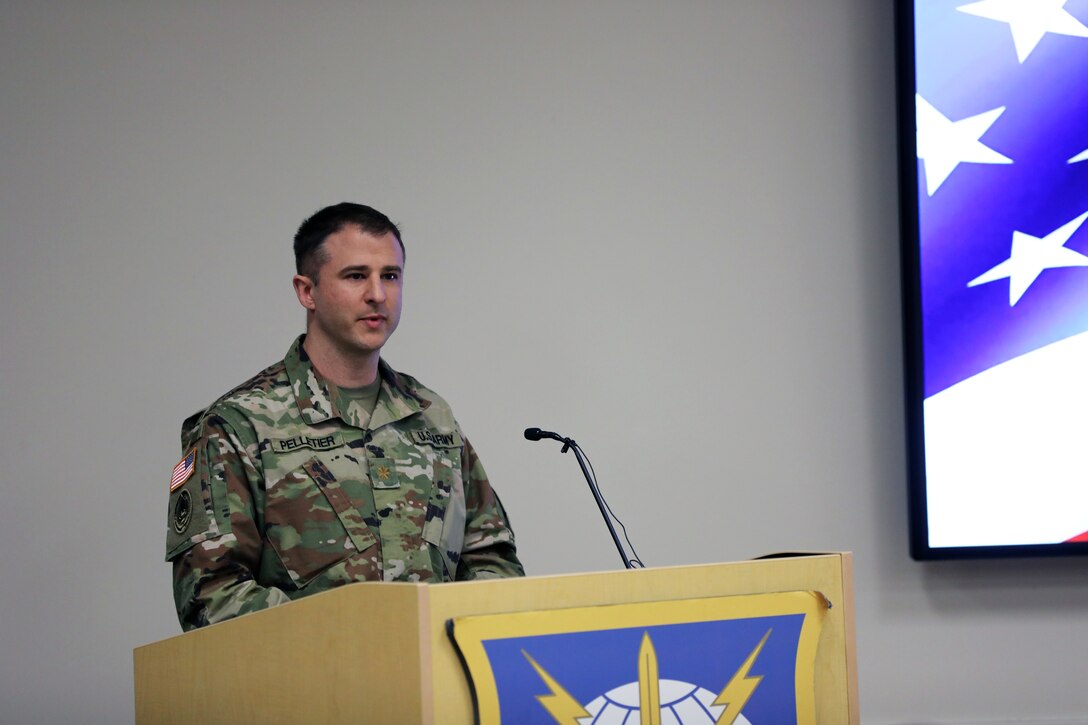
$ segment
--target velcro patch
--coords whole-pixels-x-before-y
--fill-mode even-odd
[[[192,474],[195,468],[196,450],[194,446],[174,468],[171,477],[170,488],[170,492],[175,491],[187,481]]]
[[[397,473],[396,465],[394,460],[390,458],[373,458],[368,459],[371,484],[374,489],[394,489],[400,487],[400,482]]]
[[[172,560],[199,542],[223,532],[210,514],[210,502],[206,499],[200,476],[190,476],[188,481],[170,495],[168,513],[168,522],[166,542],[166,560]]]
[[[189,490],[185,488],[172,502],[171,516],[173,530],[177,535],[182,536],[187,532],[192,519],[194,503]]]
[[[445,431],[426,429],[412,432],[411,437],[416,444],[423,445],[428,445],[439,448],[460,448],[463,444],[460,434],[457,430]]]
[[[322,451],[338,447],[344,444],[341,433],[335,432],[324,436],[313,437],[304,435],[300,435],[289,438],[275,439],[270,439],[271,450],[276,453],[283,453],[304,448]]]

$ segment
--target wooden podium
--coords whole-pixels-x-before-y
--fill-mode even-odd
[[[820,632],[815,667],[816,721],[825,725],[859,724],[850,553],[787,556],[731,563],[428,585],[405,583],[358,583],[134,649],[136,720],[137,724],[185,723],[314,723],[466,724],[474,721],[471,691],[458,656],[446,633],[446,620],[460,616],[805,590],[820,592],[831,604]]]

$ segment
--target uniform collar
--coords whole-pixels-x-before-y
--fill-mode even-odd
[[[392,369],[384,360],[379,360],[379,375],[382,382],[377,403],[369,422],[365,425],[356,404],[341,395],[338,388],[328,382],[312,364],[303,346],[305,335],[301,335],[294,342],[287,353],[284,360],[287,375],[301,416],[307,424],[313,425],[327,421],[335,417],[354,427],[374,429],[417,413],[429,406],[431,402],[419,396],[405,378]]]

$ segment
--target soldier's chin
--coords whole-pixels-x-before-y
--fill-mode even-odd
[[[384,345],[388,339],[389,335],[387,331],[383,330],[379,331],[368,331],[364,334],[357,336],[355,340],[356,346],[359,351],[365,353],[370,353],[380,350]]]

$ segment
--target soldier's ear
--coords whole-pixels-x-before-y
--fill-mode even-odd
[[[302,275],[295,275],[292,281],[296,295],[301,305],[309,311],[314,311],[316,306],[314,301],[312,292],[315,284],[310,277]]]

